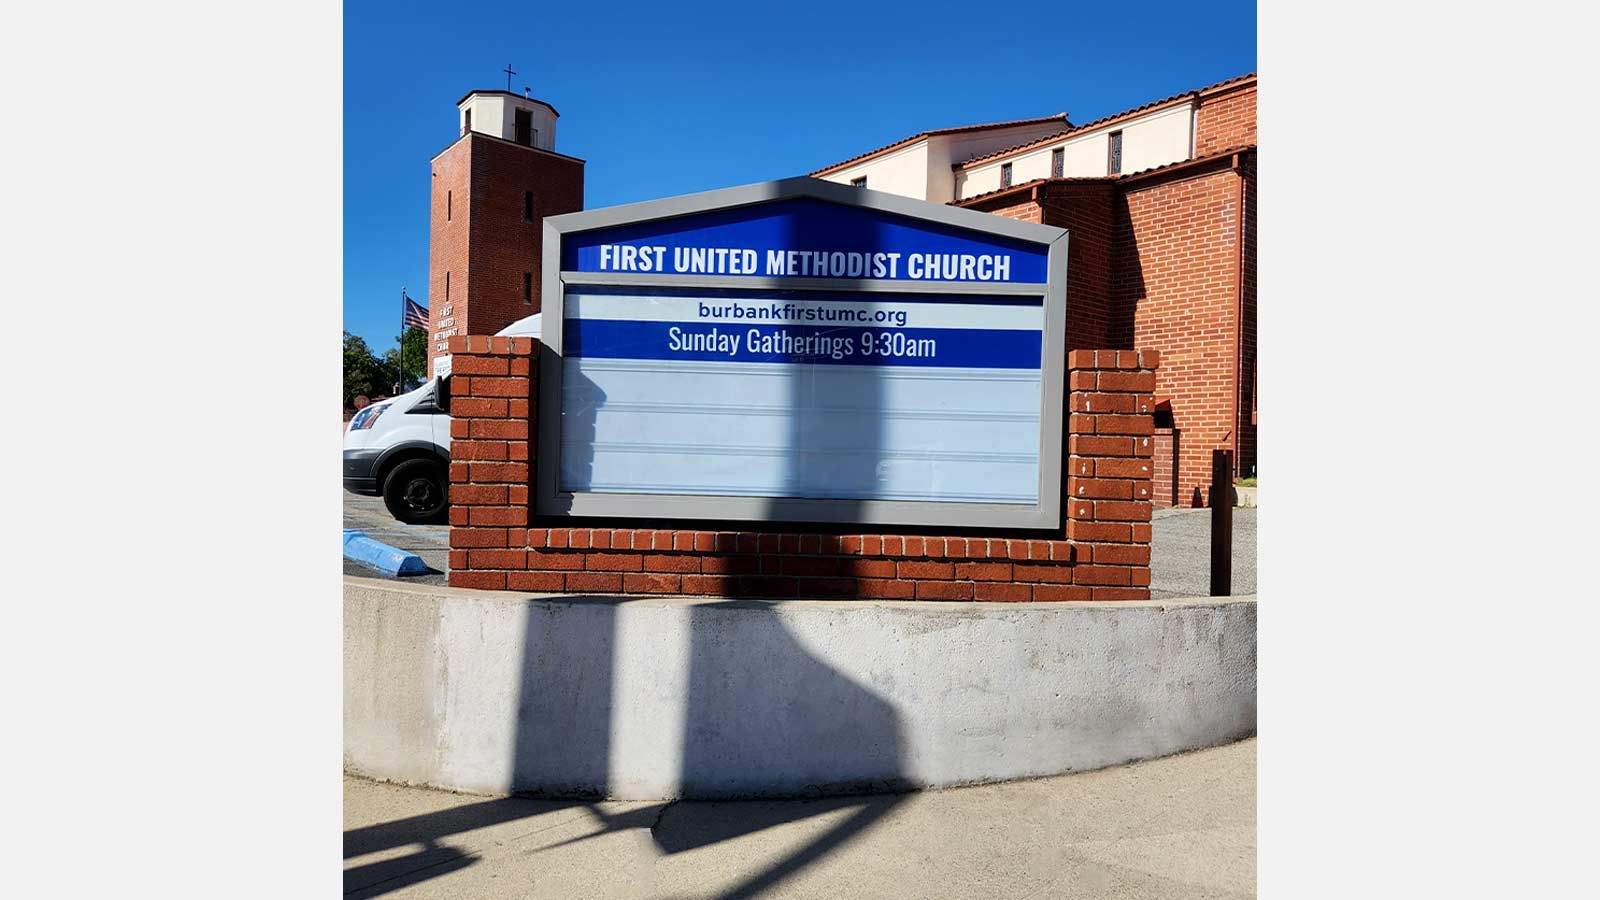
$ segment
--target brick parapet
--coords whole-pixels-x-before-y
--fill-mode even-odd
[[[536,465],[537,340],[459,335],[450,339],[452,439],[449,582],[451,586],[563,593],[710,595],[747,597],[1005,601],[1148,600],[1151,525],[1151,412],[1157,355],[1154,351],[1078,350],[1068,353],[1068,452],[1063,467],[1063,526],[1055,533],[916,534],[839,531],[725,529],[640,527],[632,520],[574,526],[533,516],[530,489]]]

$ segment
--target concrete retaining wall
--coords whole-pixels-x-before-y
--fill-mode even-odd
[[[785,796],[956,785],[1086,770],[1228,742],[1255,731],[1255,601],[1007,604],[541,597],[346,578],[344,590],[345,662],[344,743],[347,772],[465,791],[647,799],[730,796]]]

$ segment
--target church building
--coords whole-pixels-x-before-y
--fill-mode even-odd
[[[1256,475],[1256,75],[1252,73],[1164,98],[1079,125],[1062,113],[1027,119],[924,131],[811,172],[812,177],[1064,228],[1070,232],[1067,282],[1068,348],[1158,349],[1156,432],[1154,436],[1154,497],[1157,505],[1206,505],[1213,449],[1233,450],[1236,476]],[[556,110],[546,102],[505,91],[472,91],[458,102],[459,138],[432,160],[429,296],[431,309],[429,366],[453,334],[490,334],[540,309],[542,218],[583,209],[584,161],[556,151]]]

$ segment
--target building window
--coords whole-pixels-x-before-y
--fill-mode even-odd
[[[525,272],[523,280],[523,302],[526,304],[531,304],[532,294],[532,279],[531,272]]]
[[[466,109],[464,115],[464,124],[462,130],[462,134],[464,135],[472,130],[472,109]]]
[[[526,146],[532,146],[532,139],[533,133],[531,111],[518,109],[514,116],[514,142]]]
[[[850,183],[852,187],[866,188],[867,184],[867,176],[862,176],[858,178],[852,179]]]
[[[447,221],[451,221],[453,208],[453,192],[448,190],[447,191]]]
[[[1001,165],[1000,174],[1000,184],[1001,188],[1009,188],[1013,182],[1013,171],[1011,163],[1005,163]]]
[[[1064,148],[1056,148],[1052,150],[1051,161],[1051,171],[1052,177],[1063,177],[1064,173]]]
[[[532,191],[524,191],[523,216],[523,222],[530,223],[534,222],[534,196]]]
[[[445,301],[446,303],[450,302],[451,273],[447,270],[446,274],[445,295]]]
[[[1120,174],[1122,170],[1122,151],[1123,147],[1121,130],[1109,134],[1108,165],[1108,174],[1115,175]]]

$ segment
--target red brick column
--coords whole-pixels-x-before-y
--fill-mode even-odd
[[[1148,599],[1153,479],[1153,423],[1155,376],[1160,354],[1153,350],[1072,350],[1068,356],[1068,449],[1065,508],[1067,535],[1076,548],[1074,584],[1094,586],[1094,599]]]
[[[451,425],[449,582],[452,586],[496,589],[561,590],[560,579],[530,579],[526,577],[526,528],[530,514],[531,454],[534,432],[537,344],[531,339],[471,335],[448,338],[453,370],[450,380]]]
[[[452,338],[451,586],[572,593],[677,594],[786,598],[859,598],[1002,601],[1132,600],[1149,598],[1153,386],[1156,354],[1150,351],[1074,350],[1070,355],[1063,527],[1056,530],[997,533],[860,533],[848,526],[823,533],[818,526],[763,524],[768,530],[698,531],[692,522],[647,523],[625,519],[573,527],[568,520],[531,518],[529,492],[535,465],[537,341],[473,336]]]

